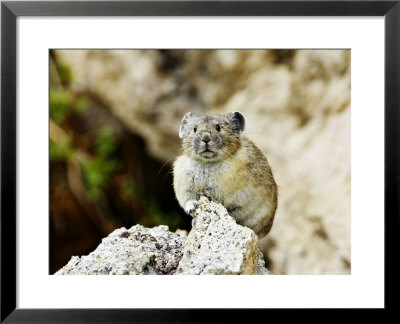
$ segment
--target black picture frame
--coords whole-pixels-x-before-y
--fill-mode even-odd
[[[16,188],[16,53],[16,19],[20,16],[384,16],[385,24],[385,196],[385,310],[394,309],[396,301],[390,297],[398,285],[398,275],[395,270],[389,263],[398,258],[399,252],[399,176],[400,82],[400,0],[394,1],[122,1],[61,2],[37,1],[21,2],[5,1],[1,3],[1,269],[1,322],[10,323],[82,323],[173,322],[177,323],[198,322],[233,322],[244,316],[248,318],[268,317],[267,310],[239,310],[219,309],[211,311],[182,309],[178,310],[162,309],[24,309],[16,308]]]

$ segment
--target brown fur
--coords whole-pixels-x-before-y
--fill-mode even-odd
[[[244,127],[244,117],[237,113],[232,113],[227,115],[220,115],[212,117],[201,117],[191,114],[183,119],[180,133],[182,139],[184,154],[177,158],[174,164],[174,187],[177,199],[188,214],[195,208],[195,204],[201,194],[223,204],[239,224],[250,227],[260,238],[266,235],[271,229],[277,205],[277,187],[267,160],[260,150],[248,139],[240,134]],[[206,144],[201,139],[207,137],[211,140]],[[206,146],[210,150],[206,153],[202,152]],[[220,130],[215,129],[218,123]]]

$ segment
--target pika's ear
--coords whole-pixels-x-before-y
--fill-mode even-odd
[[[232,129],[235,134],[239,135],[244,131],[245,125],[245,119],[241,113],[237,112],[232,112],[226,115],[229,122],[230,122]]]
[[[180,128],[179,131],[179,136],[181,139],[187,135],[188,129],[188,123],[190,119],[195,115],[189,111],[188,113],[186,113],[181,122]]]

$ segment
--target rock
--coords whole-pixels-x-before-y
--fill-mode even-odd
[[[183,251],[183,256],[178,267],[177,273],[188,274],[256,274],[258,265],[259,251],[257,245],[257,237],[251,229],[238,225],[234,219],[230,216],[222,205],[213,202],[209,202],[207,198],[202,197],[199,202],[199,206],[193,215],[192,228],[187,238]]]
[[[185,239],[181,236],[177,234],[169,232],[167,226],[160,226],[149,229],[139,225],[135,225],[129,229],[121,228],[114,231],[107,237],[103,239],[101,244],[92,252],[88,255],[80,258],[75,256],[71,259],[67,265],[55,273],[56,275],[69,274],[73,275],[75,274],[114,275],[121,274],[125,275],[154,274],[174,274],[182,256],[182,249]]]
[[[255,274],[266,275],[270,273],[265,267],[263,257],[257,246],[257,238],[254,232],[250,229],[237,224],[222,205],[209,201],[203,196],[199,202],[199,206],[195,212],[193,222],[193,228],[187,236],[181,231],[177,233],[170,232],[167,226],[160,226],[149,229],[137,224],[129,229],[121,228],[116,230],[106,237],[96,249],[88,255],[80,258],[76,256],[72,257],[68,264],[54,274],[59,275],[79,275],[83,274],[106,275],[128,274],[132,275],[149,274],[244,274]]]
[[[347,50],[193,50],[164,51],[144,50],[109,50],[105,51],[87,50],[56,51],[60,58],[71,64],[79,88],[94,94],[133,132],[141,136],[146,143],[149,152],[156,158],[166,161],[171,160],[179,154],[178,128],[182,116],[189,111],[201,114],[225,113],[236,110],[242,112],[246,119],[246,129],[244,135],[250,138],[267,156],[279,188],[279,202],[274,224],[270,233],[261,243],[262,250],[268,261],[268,267],[277,274],[326,273],[350,273],[351,264],[350,215],[350,203],[351,173],[350,154],[351,52]]]
[[[279,187],[279,202],[274,224],[269,235],[259,243],[261,248],[272,262],[270,266],[272,273],[303,274],[344,274],[349,273],[351,264],[350,242],[351,230],[351,222],[350,213],[351,209],[350,120],[350,108],[343,112],[332,116],[314,138],[310,138],[312,131],[311,124],[305,128],[303,136],[309,138],[309,142],[300,146],[295,159],[273,165]],[[319,163],[310,163],[314,160]]]

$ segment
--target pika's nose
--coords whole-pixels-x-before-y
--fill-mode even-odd
[[[211,138],[209,133],[205,133],[201,136],[203,137],[201,138],[203,142],[207,143],[210,142]]]

